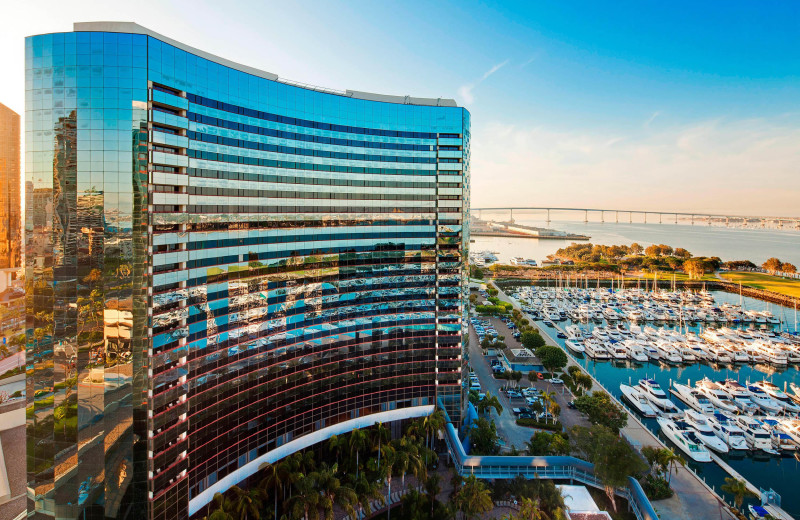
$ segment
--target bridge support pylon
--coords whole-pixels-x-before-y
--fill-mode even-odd
[[[514,222],[513,213],[513,209],[510,209],[510,223],[513,224]]]
[[[547,214],[546,219],[546,223],[549,225],[551,221],[550,214],[550,210],[549,208],[546,210]]]
[[[601,223],[604,223],[604,211],[601,210]]]
[[[677,226],[678,222],[678,215],[676,212],[675,217],[675,223]]]
[[[660,212],[659,215],[659,224],[662,224],[663,223],[662,220],[663,215]]]
[[[618,223],[619,223],[619,212],[617,211],[615,211],[615,222]]]
[[[585,216],[584,223],[588,223],[588,210],[585,210]]]

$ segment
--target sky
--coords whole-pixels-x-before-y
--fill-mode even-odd
[[[21,113],[24,108],[24,36],[71,30],[73,21],[132,20],[164,35],[219,56],[302,82],[326,87],[425,97],[451,97],[472,113],[472,205],[587,207],[688,211],[800,217],[800,2],[691,1],[655,2],[530,1],[526,2],[420,1],[167,1],[114,2],[85,0],[24,2],[0,0],[4,20],[0,38],[0,102]]]

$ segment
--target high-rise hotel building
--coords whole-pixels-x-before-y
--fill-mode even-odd
[[[470,114],[450,99],[423,99],[309,87],[193,49],[132,23],[76,23],[73,32],[33,36],[26,39],[26,184],[30,192],[26,223],[28,409],[27,442],[29,508],[34,518],[85,519],[118,518],[182,519],[201,515],[214,494],[255,474],[262,465],[353,428],[430,414],[437,404],[459,421],[462,399],[462,339],[468,236]]]

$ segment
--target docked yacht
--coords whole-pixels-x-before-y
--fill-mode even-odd
[[[662,340],[657,342],[655,346],[659,352],[661,360],[670,363],[676,364],[681,363],[683,359],[673,346],[671,343]]]
[[[612,343],[609,342],[608,344],[604,345],[606,349],[609,353],[612,358],[618,360],[628,360],[628,354],[627,350],[623,344],[618,342]]]
[[[709,344],[707,347],[709,353],[708,360],[720,363],[731,363],[733,359],[729,351],[720,345],[716,344]]]
[[[751,400],[762,409],[768,413],[779,413],[785,408],[782,404],[771,397],[759,386],[752,384],[748,384],[747,389],[750,394]]]
[[[789,397],[789,396],[772,383],[766,380],[754,383],[752,385],[760,388],[765,392],[773,399],[782,405],[784,409],[790,412],[796,413],[800,412],[800,406],[796,405]]]
[[[599,341],[593,339],[589,339],[584,342],[585,349],[585,353],[589,356],[595,359],[610,359],[610,355]]]
[[[697,462],[710,462],[711,458],[710,453],[698,438],[694,432],[688,429],[688,424],[681,422],[677,423],[669,419],[661,417],[657,419],[659,425],[663,434],[676,445],[693,460]]]
[[[650,402],[641,392],[638,388],[620,383],[620,390],[627,401],[631,403],[638,412],[645,417],[656,417],[658,414],[657,410],[652,406]]]
[[[670,400],[657,382],[652,379],[640,379],[636,388],[654,405],[659,409],[663,410],[666,412],[673,412],[677,411],[677,406]]]
[[[726,443],[716,435],[713,429],[709,424],[705,415],[693,410],[686,410],[684,413],[684,422],[695,431],[698,438],[709,448],[720,453],[727,453],[729,449]]]
[[[673,387],[681,400],[695,410],[705,414],[710,414],[714,412],[715,408],[708,398],[698,389],[677,383],[673,383]]]
[[[714,406],[725,411],[734,412],[738,411],[737,405],[731,400],[729,395],[716,383],[706,378],[704,378],[696,383],[697,388],[705,394]]]
[[[747,442],[743,431],[731,418],[724,414],[716,411],[714,414],[707,416],[707,420],[717,436],[728,444],[730,449],[739,450],[748,450]]]
[[[636,342],[636,340],[625,340],[623,343],[626,349],[628,357],[634,361],[643,362],[647,362],[649,358],[648,357],[641,345]]]
[[[585,350],[584,344],[579,341],[580,340],[574,339],[569,339],[565,341],[565,345],[571,350],[578,353],[583,353]]]
[[[780,421],[778,428],[791,437],[794,442],[800,445],[800,419],[784,419]]]
[[[738,425],[743,431],[748,444],[752,450],[761,450],[771,454],[777,454],[777,451],[773,447],[769,432],[765,429],[760,421],[748,415],[740,415],[735,418]]]
[[[752,415],[759,411],[759,407],[750,399],[750,394],[744,386],[732,379],[727,379],[722,383],[720,384],[721,388],[727,392],[733,402],[741,412]]]
[[[573,324],[574,325],[569,325],[565,327],[565,331],[569,339],[575,340],[583,337],[583,332],[578,326]]]

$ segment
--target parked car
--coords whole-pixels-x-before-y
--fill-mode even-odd
[[[572,400],[567,403],[568,408],[572,409],[576,409],[576,404],[575,406],[574,400]]]
[[[558,378],[552,378],[548,380],[551,384],[562,384],[564,383],[562,379]]]

